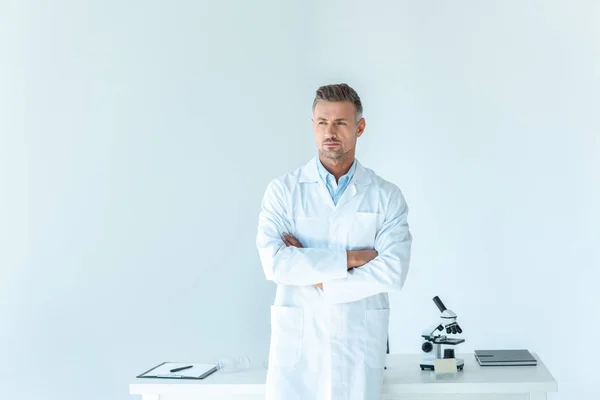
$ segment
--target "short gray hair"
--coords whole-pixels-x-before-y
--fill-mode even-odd
[[[317,89],[313,105],[313,112],[318,102],[321,101],[337,102],[348,101],[352,102],[355,106],[356,110],[357,122],[362,118],[363,110],[361,99],[355,90],[344,82],[340,84],[334,84],[322,86]]]

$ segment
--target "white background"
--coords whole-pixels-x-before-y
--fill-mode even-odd
[[[526,348],[538,352],[558,381],[560,393],[548,398],[558,400],[590,398],[596,377],[599,315],[600,88],[600,3],[595,1],[179,1],[0,1],[0,385],[3,399],[129,399],[128,386],[134,375],[162,361],[192,360],[200,362],[246,354],[257,360],[266,359],[269,335],[269,309],[276,286],[264,280],[254,243],[260,200],[268,181],[303,164],[316,153],[310,122],[314,91],[321,84],[347,82],[360,93],[368,126],[357,147],[362,164],[401,187],[410,206],[410,223],[414,237],[413,260],[404,292],[392,297],[391,352],[419,352],[421,330],[436,321],[439,313],[430,298],[437,295],[458,314],[467,341],[456,351],[469,352],[476,348]]]

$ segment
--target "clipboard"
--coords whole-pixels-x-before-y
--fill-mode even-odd
[[[136,378],[165,379],[187,379],[200,380],[205,378],[218,370],[217,364],[197,363],[164,362],[136,376]],[[171,369],[183,367],[191,365],[194,367],[177,372],[170,372]]]

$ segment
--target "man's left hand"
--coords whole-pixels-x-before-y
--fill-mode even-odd
[[[302,244],[293,236],[289,234],[285,233],[283,233],[283,237],[282,238],[287,247],[291,246],[299,248],[303,248]],[[323,287],[322,283],[312,285],[314,286],[322,289]]]

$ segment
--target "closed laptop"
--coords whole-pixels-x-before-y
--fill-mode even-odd
[[[526,349],[510,349],[506,350],[475,350],[475,357],[481,366],[503,366],[526,365],[537,365],[537,361],[533,355]]]

